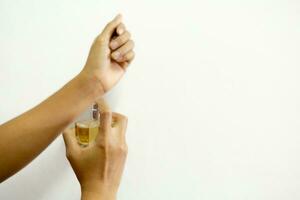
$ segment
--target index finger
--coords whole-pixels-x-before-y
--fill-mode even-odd
[[[101,112],[99,113],[104,112],[111,112],[110,106],[108,104],[105,100],[104,98],[101,98],[97,100],[96,99],[96,103],[98,107],[98,110]]]
[[[112,114],[110,108],[106,102],[103,98],[100,99],[96,101],[98,108],[100,112],[100,122],[99,131],[96,140],[96,142],[98,145],[105,144],[107,140],[108,136],[111,130],[112,116]]]
[[[108,145],[109,140],[109,136],[111,132],[111,128],[112,114],[111,112],[101,112],[100,117],[100,125],[97,137],[96,136],[95,144],[99,147],[105,147],[107,143]]]
[[[103,35],[103,36],[105,40],[105,41],[109,42],[109,40],[112,36],[113,34],[116,30],[116,29],[121,22],[122,21],[122,17],[119,13],[112,21],[107,24],[103,31],[101,35]]]

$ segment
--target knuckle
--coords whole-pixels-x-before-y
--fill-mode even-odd
[[[71,160],[73,157],[72,151],[71,153],[68,149],[66,152],[66,156],[68,160]]]
[[[119,45],[124,44],[126,42],[126,38],[127,37],[123,36],[117,39],[119,40],[117,41]]]
[[[124,115],[120,114],[119,115],[121,120],[127,124],[128,120],[128,117]]]
[[[126,36],[127,38],[131,38],[131,33],[128,31],[126,31]]]
[[[94,43],[99,44],[101,45],[105,43],[105,38],[101,35],[100,35],[95,39]]]
[[[123,153],[124,152],[125,152],[127,156],[128,152],[128,145],[124,145]]]
[[[132,47],[134,45],[134,41],[133,40],[129,40],[128,42]]]
[[[123,115],[123,119],[126,124],[128,121],[128,117]]]
[[[131,55],[127,53],[127,54],[124,55],[124,60],[126,60],[130,59]]]
[[[116,42],[119,46],[123,44],[125,42],[125,38],[124,37],[120,37],[115,40]]]
[[[113,141],[112,141],[107,144],[107,148],[110,150],[113,150],[113,152],[116,148],[115,143],[114,145]]]
[[[107,149],[108,145],[104,142],[98,142],[97,145],[97,147],[104,150]]]
[[[135,45],[135,44],[133,40],[129,40],[129,45],[132,49]]]
[[[128,32],[127,32],[122,36],[120,36],[117,40],[118,44],[122,44],[126,42],[130,36],[129,37]]]
[[[130,59],[131,60],[133,60],[135,56],[135,53],[133,51],[132,56]]]
[[[129,53],[125,55],[125,59],[127,60],[131,60],[134,56],[134,53]],[[125,117],[126,119],[128,118],[126,117]],[[124,120],[125,120],[125,119],[124,118]]]
[[[124,115],[116,112],[114,113],[118,118],[125,119],[128,117]]]
[[[124,144],[120,146],[119,147],[118,149],[120,154],[123,155],[127,155],[128,151],[128,146],[125,144]]]
[[[112,151],[117,155],[121,156],[123,155],[127,155],[128,151],[128,146],[125,144],[121,144],[123,145],[119,145],[112,147]]]

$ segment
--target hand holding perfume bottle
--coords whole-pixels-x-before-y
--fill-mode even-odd
[[[97,133],[95,140],[90,137],[83,142],[88,145],[84,147],[78,144],[78,140],[81,144],[82,142],[81,136],[75,138],[75,132],[74,128],[65,130],[63,134],[66,147],[66,155],[80,183],[82,194],[82,199],[98,199],[115,200],[120,183],[127,155],[127,147],[125,134],[127,126],[127,117],[118,113],[112,113],[107,105],[104,100],[97,102],[98,110],[100,114],[100,122],[98,134]],[[77,134],[81,134],[79,131]]]

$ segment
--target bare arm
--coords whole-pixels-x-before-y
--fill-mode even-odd
[[[96,90],[94,88],[101,88],[100,83],[95,80],[88,80],[81,75],[78,75],[57,92],[34,108],[0,126],[0,180],[2,181],[15,173],[38,155],[42,151],[59,135],[62,130],[90,105],[92,104],[95,99],[103,94],[100,89]]]
[[[31,161],[53,141],[67,125],[73,121],[77,116],[106,92],[110,90],[121,78],[125,74],[125,69],[129,64],[133,58],[133,43],[128,36],[123,41],[121,48],[110,48],[111,43],[114,39],[116,32],[120,33],[118,37],[120,37],[126,33],[124,26],[121,22],[121,16],[117,16],[114,20],[107,24],[103,31],[95,40],[91,48],[86,64],[81,72],[61,89],[34,108],[0,126],[0,183],[17,172]],[[117,57],[113,56],[116,54],[120,56]]]

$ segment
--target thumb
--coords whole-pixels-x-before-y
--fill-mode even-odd
[[[63,131],[63,137],[66,148],[67,157],[71,152],[74,152],[79,150],[79,146],[77,142],[77,140],[75,136],[75,128],[68,128]]]
[[[109,41],[111,38],[117,27],[121,24],[122,20],[122,17],[119,13],[112,21],[108,23],[101,34],[101,35],[105,41],[109,42]]]

